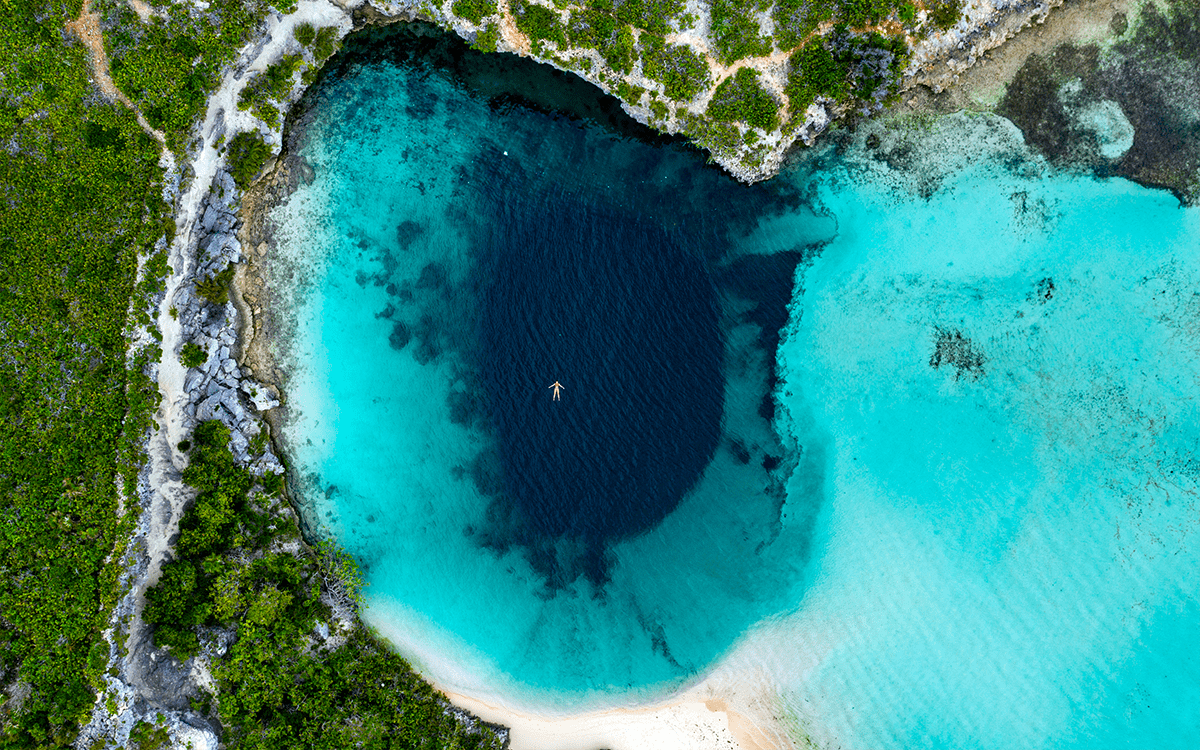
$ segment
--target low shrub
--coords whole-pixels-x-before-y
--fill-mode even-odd
[[[706,113],[715,120],[725,122],[740,121],[767,131],[773,130],[779,126],[779,103],[760,83],[758,71],[751,68],[743,67],[720,84],[714,93]]]
[[[245,189],[253,182],[272,155],[271,149],[257,132],[245,131],[237,134],[230,141],[226,151],[227,168],[239,187]]]
[[[883,88],[894,94],[904,67],[907,63],[909,51],[902,37],[889,38],[876,33],[865,36],[850,35],[843,29],[834,32],[829,38],[812,40],[792,56],[786,92],[793,112],[798,113],[807,108],[817,96],[824,96],[840,102],[846,102],[856,98],[863,101],[877,98]]]
[[[839,0],[838,13],[838,19],[852,27],[861,27],[877,24],[887,18],[894,6],[894,0]]]
[[[820,24],[833,18],[836,7],[833,0],[779,0],[774,7],[772,12],[775,23],[775,32],[780,49],[792,49],[801,45],[810,34],[814,33]]]
[[[294,37],[302,46],[307,47],[311,45],[315,39],[316,31],[312,24],[305,22],[296,26],[293,33]]]
[[[849,74],[849,63],[836,58],[824,44],[822,39],[814,39],[791,56],[787,86],[785,90],[793,115],[797,115],[808,107],[820,95],[839,101],[848,94],[847,78]]]
[[[483,18],[497,13],[497,4],[495,0],[455,0],[452,6],[453,14],[479,25]]]
[[[668,44],[662,39],[651,35],[643,35],[643,53],[644,69],[647,77],[663,83],[665,96],[676,101],[689,101],[708,87],[710,79],[708,65],[697,53],[687,46]]]
[[[617,2],[610,0],[592,0],[586,4],[590,9],[613,15],[621,21],[660,36],[670,33],[672,29],[670,23],[671,18],[683,13],[685,6],[683,0],[624,0]]]
[[[314,39],[313,48],[313,53],[314,57],[318,62],[322,62],[332,56],[337,50],[337,37],[338,29],[335,27],[324,27],[317,32]]]
[[[571,15],[568,26],[568,36],[572,45],[596,50],[601,56],[614,70],[626,74],[631,73],[636,59],[635,42],[632,25],[622,22],[613,15],[591,9],[575,10]]]
[[[207,278],[196,282],[196,290],[198,295],[213,304],[224,305],[228,300],[229,286],[235,272],[234,266],[230,263],[225,269]]]
[[[500,32],[498,24],[494,23],[490,23],[477,33],[474,43],[470,46],[474,49],[481,52],[490,53],[497,52],[500,39]]]
[[[186,367],[191,368],[197,368],[204,364],[207,360],[208,356],[204,349],[192,342],[188,342],[183,345],[180,351],[179,361]]]
[[[926,6],[929,11],[929,20],[936,27],[944,31],[955,25],[961,17],[964,4],[964,0],[935,0]]]
[[[526,0],[515,0],[511,4],[512,11],[517,28],[533,41],[552,41],[561,48],[567,47],[566,33],[557,13],[549,8]]]
[[[713,0],[711,7],[711,33],[717,52],[717,56],[723,64],[729,65],[739,60],[751,57],[760,57],[770,54],[772,47],[772,41],[761,34],[759,24],[752,14],[753,8],[745,3],[737,0]]]

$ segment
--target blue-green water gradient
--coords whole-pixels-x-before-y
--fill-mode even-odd
[[[285,438],[310,525],[334,536],[363,563],[369,580],[367,618],[441,685],[520,708],[557,713],[659,698],[711,672],[753,674],[754,694],[800,740],[841,747],[1189,747],[1200,743],[1200,611],[1196,602],[1200,361],[1200,216],[1161,191],[1053,171],[1026,150],[1018,131],[1001,118],[953,116],[935,123],[872,125],[879,144],[868,149],[865,132],[811,154],[766,186],[740,187],[683,147],[644,136],[566,81],[501,58],[478,58],[443,41],[403,37],[347,63],[320,86],[295,149],[316,175],[271,214],[277,229],[271,281],[293,321],[275,352],[289,375]],[[570,116],[512,96],[523,87],[559,101]],[[545,386],[558,379],[567,387],[556,404]]]

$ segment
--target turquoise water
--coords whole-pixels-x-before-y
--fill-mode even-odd
[[[367,618],[441,686],[551,714],[652,700],[716,672],[753,672],[771,712],[821,745],[852,747],[1188,747],[1200,743],[1200,617],[1195,592],[1199,428],[1194,397],[1200,381],[1199,215],[1160,191],[1052,171],[1024,148],[1018,131],[1001,118],[953,116],[927,126],[872,125],[881,143],[868,149],[864,132],[810,155],[767,185],[740,187],[687,148],[642,133],[579,83],[503,56],[477,57],[443,38],[401,31],[354,48],[320,85],[293,148],[316,174],[271,215],[278,230],[270,281],[292,316],[277,353],[289,376],[285,439],[311,528],[334,536],[362,562],[369,581]],[[557,403],[545,387],[558,380],[566,387]]]

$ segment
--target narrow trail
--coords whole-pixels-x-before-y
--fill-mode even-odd
[[[107,56],[99,23],[100,18],[99,13],[91,11],[91,0],[84,0],[80,16],[75,20],[65,24],[65,29],[83,42],[88,49],[93,79],[97,86],[106,97],[127,106],[133,113],[143,130],[165,148],[165,137],[163,133],[153,128],[135,104],[116,86],[111,77]]]

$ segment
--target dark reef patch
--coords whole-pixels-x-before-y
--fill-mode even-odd
[[[1027,141],[1059,166],[1082,168],[1103,176],[1122,176],[1148,186],[1170,189],[1186,203],[1200,200],[1200,70],[1200,4],[1193,0],[1177,0],[1167,13],[1148,3],[1132,28],[1126,19],[1114,17],[1113,32],[1121,36],[1105,55],[1095,46],[1064,45],[1047,55],[1032,55],[1014,78],[997,110],[1023,130]],[[1077,114],[1103,102],[1114,102],[1133,129],[1132,146],[1115,158],[1105,158],[1096,130]]]
[[[983,375],[986,358],[976,345],[958,330],[935,328],[934,349],[929,361],[929,366],[936,370],[944,366],[953,367],[956,372],[956,379],[968,378],[975,381]]]

